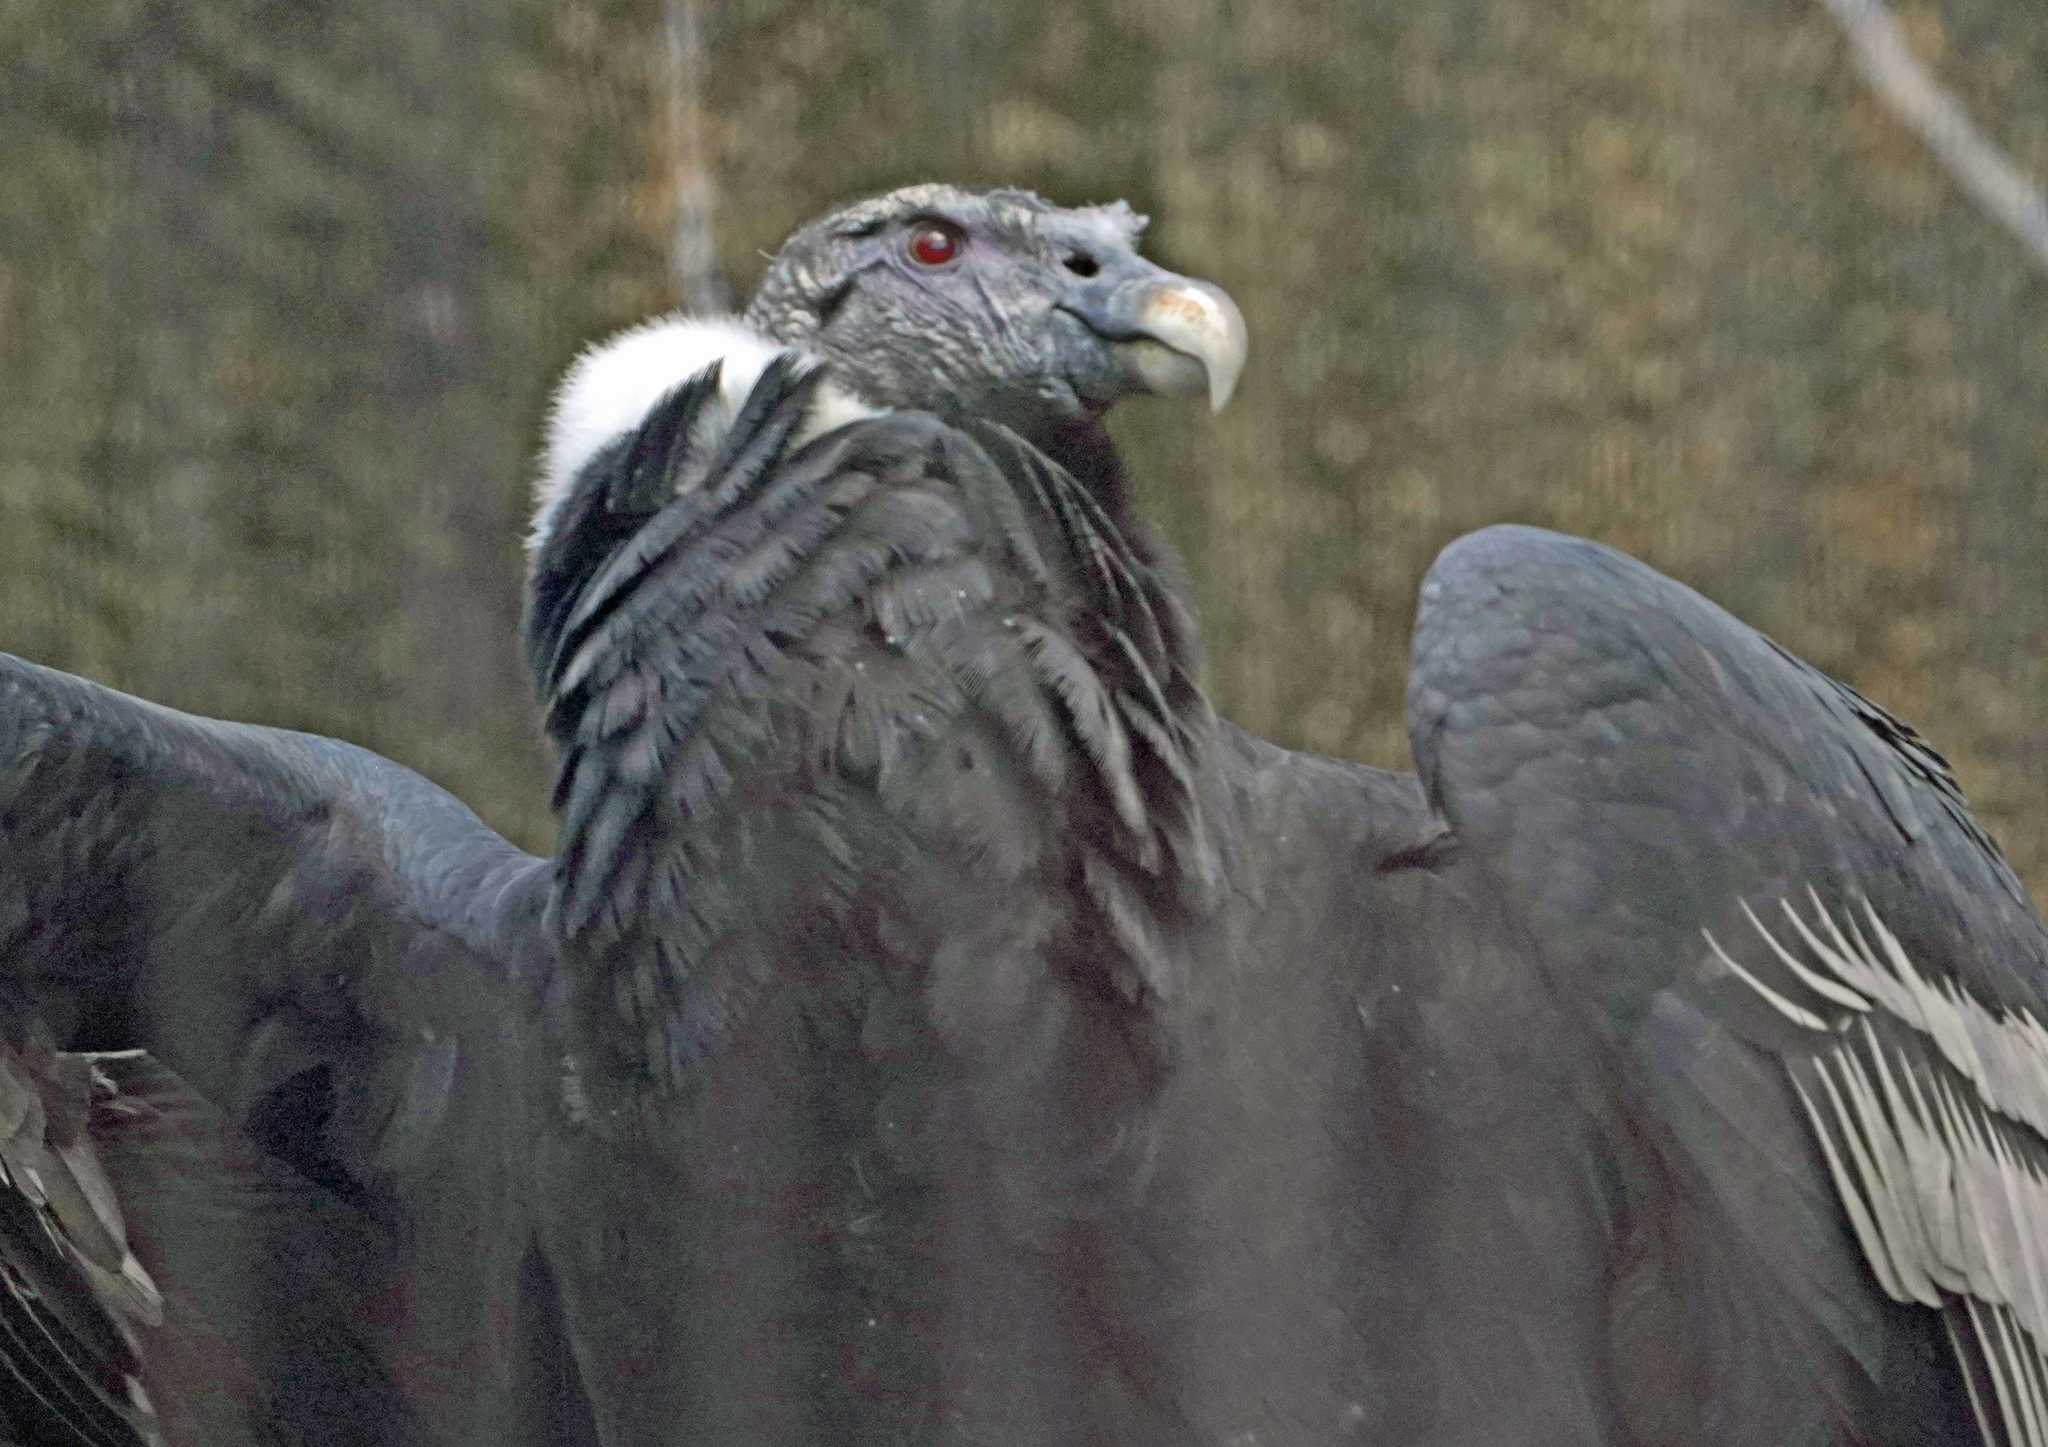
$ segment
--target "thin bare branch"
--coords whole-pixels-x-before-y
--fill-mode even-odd
[[[1865,77],[1904,123],[1917,132],[1947,172],[1976,204],[2013,233],[2043,268],[2048,270],[2048,204],[2039,188],[1975,128],[1959,104],[1935,82],[1908,47],[1898,25],[1881,0],[1823,0],[1850,39]]]
[[[729,310],[732,295],[719,269],[715,245],[716,179],[703,142],[703,49],[698,0],[667,0],[664,25],[668,63],[672,151],[675,169],[675,212],[670,252],[671,269],[684,307],[696,313]]]

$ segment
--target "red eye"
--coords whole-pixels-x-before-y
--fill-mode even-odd
[[[956,259],[964,247],[964,236],[952,226],[931,221],[920,226],[912,233],[909,243],[909,252],[912,258],[921,265],[936,267],[945,265]]]

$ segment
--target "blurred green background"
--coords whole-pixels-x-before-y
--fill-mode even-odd
[[[1925,728],[2039,891],[2048,881],[2040,716],[2048,694],[2048,490],[2048,284],[2013,240],[1978,215],[1863,82],[1825,10],[1782,0],[1083,0],[1007,7],[977,0],[558,3],[547,1],[0,0],[0,646],[188,709],[323,730],[392,754],[449,785],[526,845],[546,847],[545,764],[515,648],[526,480],[549,384],[582,342],[652,311],[753,282],[761,250],[835,199],[919,178],[1019,182],[1072,202],[1123,196],[1154,216],[1153,254],[1232,290],[1253,327],[1253,367],[1223,419],[1134,407],[1121,423],[1148,508],[1187,554],[1206,614],[1213,690],[1239,721],[1298,745],[1404,765],[1399,711],[1414,588],[1438,546],[1489,520],[1530,520],[1612,541],[1693,584]],[[2048,8],[2005,0],[1942,0],[1898,10],[1916,52],[2026,171],[2048,177]]]

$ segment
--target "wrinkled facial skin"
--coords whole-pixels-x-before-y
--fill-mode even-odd
[[[773,337],[818,352],[870,400],[881,405],[974,415],[1000,421],[1031,437],[1042,437],[1079,416],[1096,414],[1141,387],[1129,361],[1131,329],[1106,316],[1102,301],[1112,288],[1182,280],[1142,259],[1136,247],[1146,221],[1121,202],[1090,208],[1060,208],[1020,191],[973,192],[932,184],[909,188],[843,208],[796,234],[772,263],[746,319]]]

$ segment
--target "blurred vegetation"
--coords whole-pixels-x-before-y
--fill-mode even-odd
[[[784,231],[838,198],[917,178],[1023,182],[1066,201],[1124,196],[1155,217],[1154,254],[1230,287],[1253,325],[1255,360],[1237,404],[1217,425],[1140,407],[1121,423],[1149,509],[1187,553],[1207,614],[1212,681],[1227,712],[1290,743],[1401,765],[1400,698],[1414,587],[1436,547],[1493,519],[1536,521],[1612,541],[1691,583],[1917,722],[1943,749],[2038,891],[2048,882],[2040,717],[2047,692],[2048,279],[1967,204],[1861,81],[1820,6],[1676,0],[1068,0],[1013,8],[963,0],[722,0],[698,7],[702,87],[678,92],[661,4],[384,0],[282,7],[250,0],[14,0],[0,7],[0,236],[0,645],[186,708],[338,733],[425,769],[530,846],[545,846],[545,768],[514,646],[528,464],[549,382],[583,340],[674,302],[669,262],[677,197],[709,195],[721,271],[743,288]],[[1915,49],[2025,171],[2048,178],[2048,10],[1979,0],[1900,6]]]

